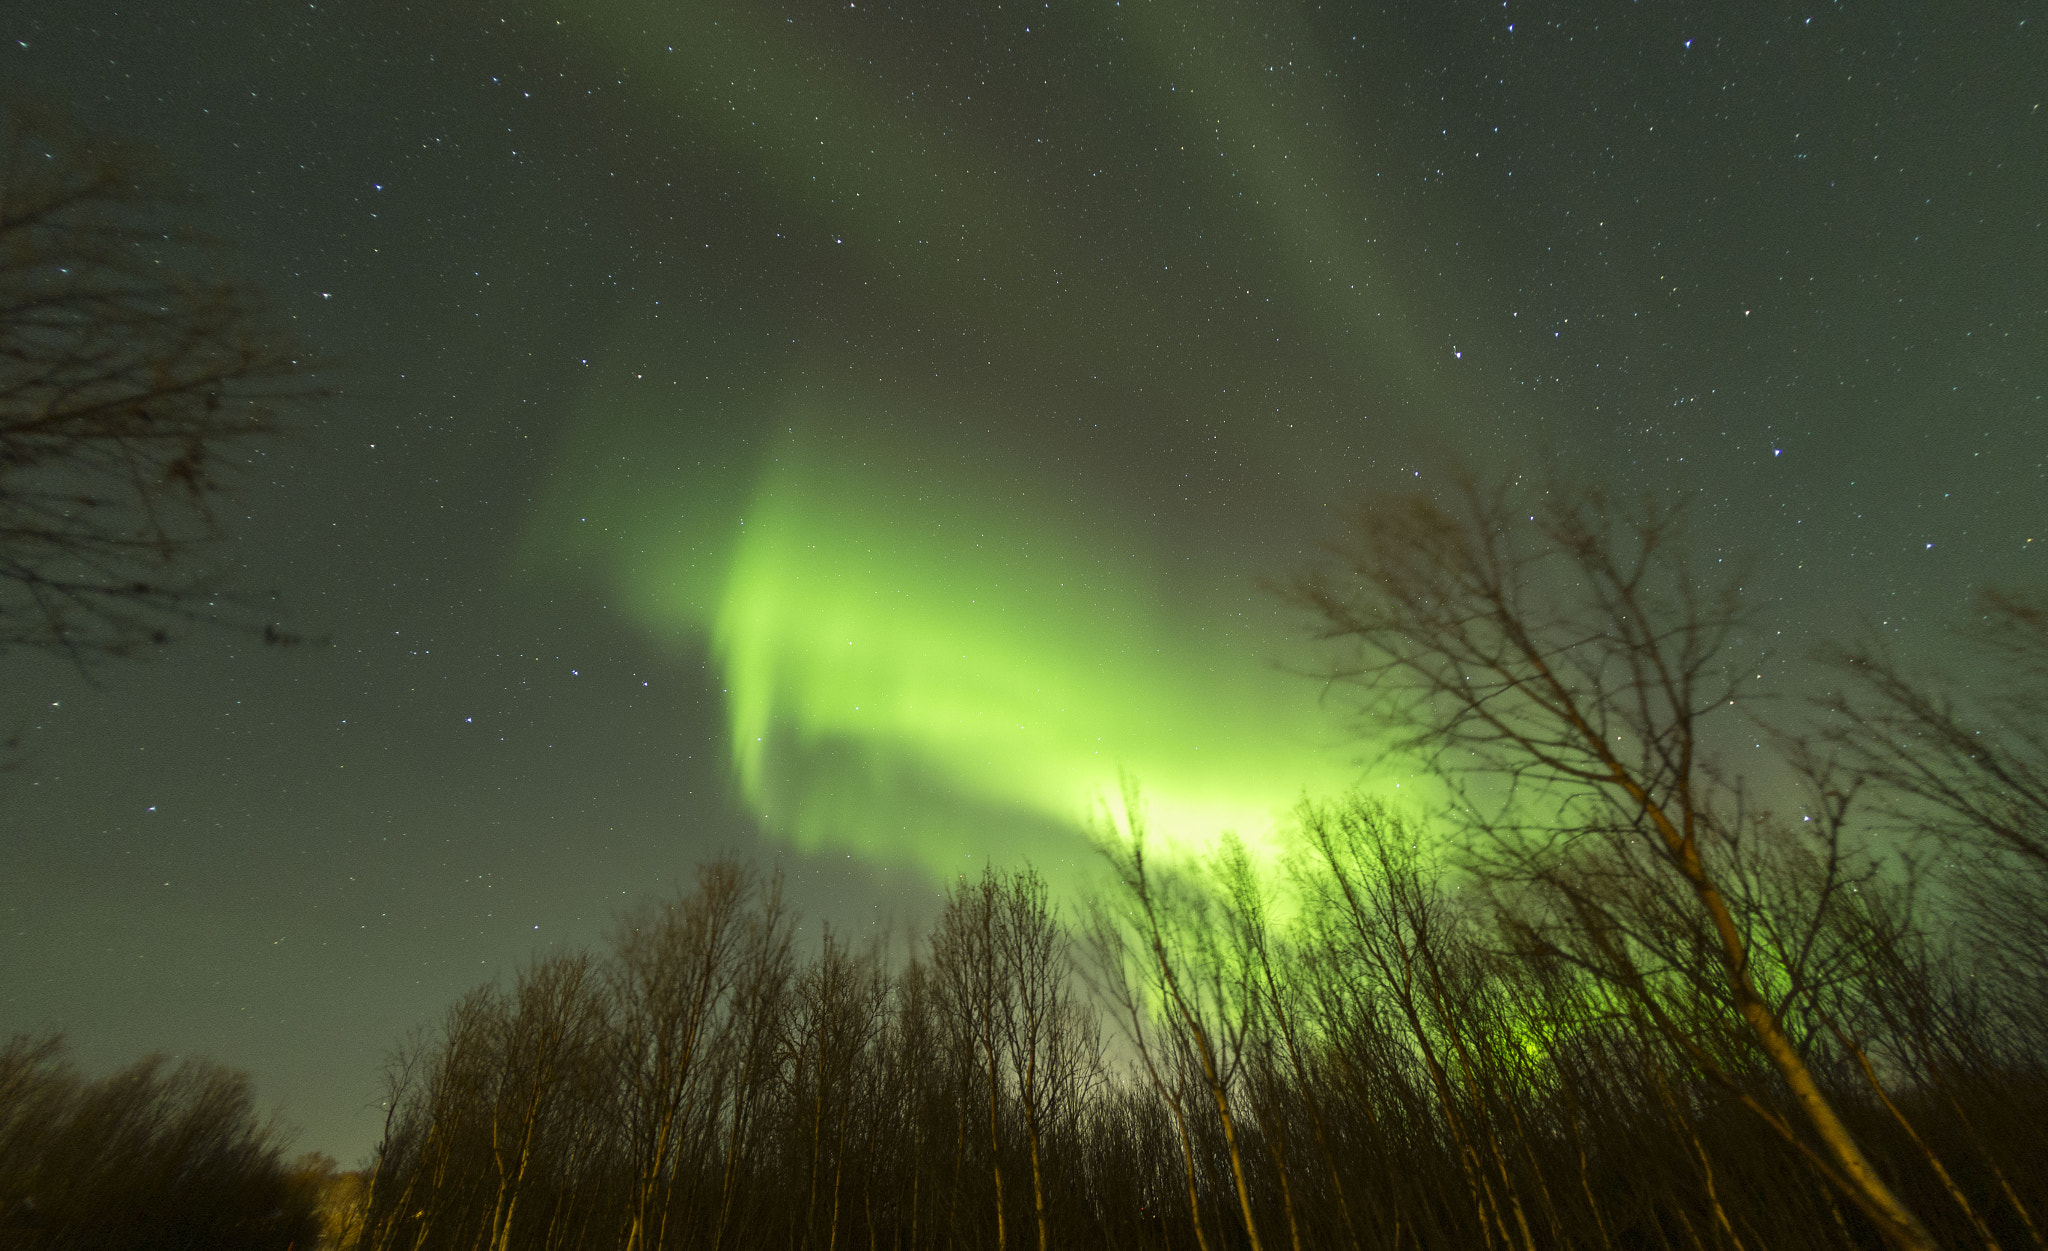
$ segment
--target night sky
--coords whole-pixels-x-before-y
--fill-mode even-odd
[[[1749,554],[1784,690],[1814,644],[1868,627],[1933,658],[1976,585],[2039,583],[2048,533],[2048,24],[2039,5],[1318,4],[1137,0],[925,4],[615,0],[539,5],[16,1],[0,9],[0,81],[159,151],[242,276],[334,364],[338,399],[250,457],[217,560],[224,583],[330,647],[268,648],[234,632],[190,633],[156,659],[77,673],[48,656],[9,654],[0,715],[24,737],[0,786],[0,1032],[60,1025],[94,1066],[157,1050],[205,1053],[248,1070],[311,1147],[354,1162],[374,1144],[377,1065],[402,1033],[537,951],[598,940],[621,903],[668,887],[719,848],[782,858],[806,913],[852,927],[925,916],[945,875],[1028,856],[1057,878],[1087,860],[1076,827],[1127,771],[1176,839],[1237,827],[1258,845],[1295,797],[1356,782],[1372,748],[1303,677],[1303,622],[1260,584],[1299,571],[1350,501],[1472,465],[1703,493],[1702,560]]]

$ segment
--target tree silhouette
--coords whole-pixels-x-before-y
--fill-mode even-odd
[[[264,315],[254,291],[211,272],[205,241],[179,222],[180,203],[137,150],[30,105],[0,100],[0,647],[57,649],[76,663],[164,641],[174,624],[209,617],[218,599],[192,568],[196,547],[218,534],[214,506],[223,488],[230,451],[276,430],[280,415],[319,396],[310,359]]]
[[[1366,711],[1451,782],[1480,837],[1490,876],[1525,885],[1544,917],[1524,932],[1543,949],[1574,958],[1620,987],[1713,1077],[1726,1072],[1666,1008],[1657,966],[1690,978],[1692,991],[1721,996],[1772,1065],[1820,1147],[1820,1166],[1898,1247],[1932,1249],[1934,1240],[1873,1164],[1816,1077],[1786,1015],[1803,989],[1799,969],[1758,959],[1774,945],[1757,931],[1773,912],[1753,889],[1780,880],[1753,852],[1762,829],[1711,769],[1707,720],[1732,706],[1742,687],[1728,653],[1746,619],[1737,579],[1701,577],[1688,561],[1685,499],[1620,508],[1596,490],[1555,486],[1540,490],[1462,480],[1442,499],[1420,491],[1364,507],[1330,562],[1297,587],[1331,640],[1348,646],[1332,674],[1362,692]],[[1812,900],[1823,909],[1837,901],[1839,856],[1828,861],[1828,888]]]
[[[155,1055],[101,1079],[86,1079],[67,1061],[62,1038],[19,1035],[0,1043],[0,1246],[35,1251],[90,1247],[116,1251],[273,1251],[309,1244],[319,1233],[323,1178],[285,1164],[280,1130],[257,1114],[248,1076],[196,1059],[174,1065]]]

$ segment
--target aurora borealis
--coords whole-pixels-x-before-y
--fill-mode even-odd
[[[773,828],[811,846],[844,844],[883,857],[911,851],[942,872],[962,849],[961,829],[1002,829],[1044,843],[1050,830],[1077,828],[1126,775],[1141,781],[1164,828],[1263,834],[1305,786],[1343,784],[1345,756],[1318,710],[1261,662],[1283,642],[1263,611],[1247,626],[1243,588],[1232,605],[1208,587],[1177,585],[1147,553],[1091,550],[1090,538],[1116,521],[1054,483],[961,462],[872,417],[856,439],[833,433],[831,416],[794,411],[737,515],[718,516],[728,534],[689,541],[664,516],[609,527],[599,506],[587,524],[626,543],[669,540],[617,574],[637,616],[653,627],[706,638],[727,690],[728,745],[741,792]]]
[[[1349,220],[1371,221],[1374,206],[1326,123],[1331,93],[1262,84],[1274,70],[1218,55],[1232,35],[1227,14],[1195,12],[1194,56],[1175,62],[1185,31],[1111,6],[1030,20],[1066,26],[1059,88],[1040,93],[1034,113],[976,117],[967,85],[933,109],[915,107],[936,85],[912,45],[887,48],[915,87],[826,53],[814,31],[749,15],[645,11],[596,24],[596,33],[795,210],[788,237],[826,238],[888,311],[861,345],[798,355],[759,415],[767,441],[673,483],[675,515],[650,502],[642,453],[700,422],[707,398],[594,387],[576,416],[606,448],[589,473],[565,457],[559,501],[535,526],[539,550],[568,541],[601,563],[644,622],[708,640],[726,686],[729,746],[744,799],[798,842],[917,857],[939,871],[958,863],[961,828],[1016,829],[1028,842],[1055,845],[1128,775],[1145,787],[1162,828],[1204,842],[1226,827],[1261,839],[1305,790],[1342,786],[1355,772],[1325,713],[1271,671],[1297,641],[1242,575],[1217,585],[1211,553],[1269,521],[1270,506],[1137,518],[1115,495],[1157,496],[1156,448],[1107,445],[1084,458],[1030,447],[1034,428],[1070,444],[1084,419],[1058,391],[1086,379],[1097,393],[1084,408],[1143,402],[1147,381],[1177,407],[1205,408],[1212,453],[1291,485],[1289,424],[1212,393],[1102,330],[1144,326],[1181,358],[1221,308],[1279,296],[1316,338],[1275,362],[1233,361],[1234,382],[1284,388],[1309,364],[1361,385],[1374,376],[1425,383],[1407,319]],[[1172,136],[1223,149],[1170,191],[1243,215],[1230,234],[1274,247],[1267,265],[1204,254],[1199,240],[1132,240],[1130,215],[1168,192],[1136,178]],[[886,319],[940,322],[989,351],[983,366],[1029,374],[953,381],[959,359],[928,360],[935,331]],[[1119,79],[1169,79],[1160,102],[1114,104]],[[636,359],[673,361],[704,349],[651,333]],[[704,507],[702,477],[731,474],[755,485]],[[1084,123],[1088,107],[1128,112],[1133,133]],[[1100,168],[1075,169],[1077,137]],[[1084,74],[1077,50],[1102,58]]]
[[[194,1048],[249,1066],[320,1145],[350,1156],[374,1135],[362,1108],[382,1049],[480,975],[603,930],[612,909],[726,845],[784,858],[812,915],[860,926],[928,905],[934,881],[991,856],[1071,872],[1091,808],[1129,776],[1179,847],[1234,828],[1258,846],[1295,801],[1370,777],[1376,742],[1310,679],[1302,622],[1268,587],[1300,570],[1352,500],[1471,464],[1601,474],[1625,490],[1701,490],[1703,559],[1751,552],[1785,691],[1811,645],[1865,622],[1928,654],[1970,586],[2040,579],[2048,359],[2042,23],[2021,4],[1944,13],[1831,2],[1771,12],[1649,4],[1596,8],[1493,0],[1437,6],[1138,0],[964,4],[807,3],[279,6],[177,2],[119,15],[38,0],[0,17],[7,79],[163,153],[232,266],[338,364],[336,403],[253,463],[222,559],[233,588],[334,646],[282,654],[202,631],[154,662],[81,677],[43,657],[11,658],[10,723],[23,727],[0,877],[8,1028],[62,1021],[92,1056]]]

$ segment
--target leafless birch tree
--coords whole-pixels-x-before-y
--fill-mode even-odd
[[[1578,881],[1559,864],[1588,854],[1574,842],[1589,831],[1624,853],[1603,863],[1647,887],[1674,882],[1707,935],[1729,1002],[1782,1080],[1841,1187],[1895,1246],[1932,1251],[1932,1237],[1873,1164],[1818,1081],[1760,981],[1748,933],[1731,903],[1716,855],[1731,828],[1709,767],[1711,718],[1733,706],[1743,689],[1729,651],[1746,620],[1737,580],[1694,569],[1685,544],[1686,501],[1622,505],[1593,490],[1478,484],[1467,479],[1439,493],[1417,492],[1364,506],[1325,564],[1295,587],[1339,655],[1331,675],[1359,693],[1372,726],[1451,781],[1500,872],[1564,887]],[[1607,923],[1600,891],[1567,890],[1565,898],[1595,934]]]

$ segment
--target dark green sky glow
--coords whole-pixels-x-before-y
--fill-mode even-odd
[[[2030,6],[1615,6],[1074,1],[272,5],[174,0],[135,12],[34,0],[0,12],[0,75],[163,152],[244,274],[342,365],[340,401],[310,430],[254,459],[225,563],[235,583],[335,647],[284,654],[208,636],[90,683],[36,657],[8,657],[7,712],[25,733],[0,816],[0,1030],[63,1023],[95,1060],[190,1048],[248,1067],[319,1145],[350,1158],[370,1145],[376,1060],[401,1031],[542,945],[593,940],[614,908],[727,845],[786,856],[803,905],[848,927],[921,912],[944,873],[1027,854],[1061,877],[1085,861],[1076,823],[1128,771],[1176,842],[1197,846],[1228,826],[1260,841],[1296,796],[1358,780],[1374,743],[1299,677],[1300,623],[1259,585],[1298,570],[1353,497],[1426,481],[1451,463],[1598,472],[1627,490],[1701,490],[1703,560],[1751,551],[1782,690],[1807,646],[1866,621],[1931,654],[1973,585],[2041,579],[2048,388],[2048,59]]]

